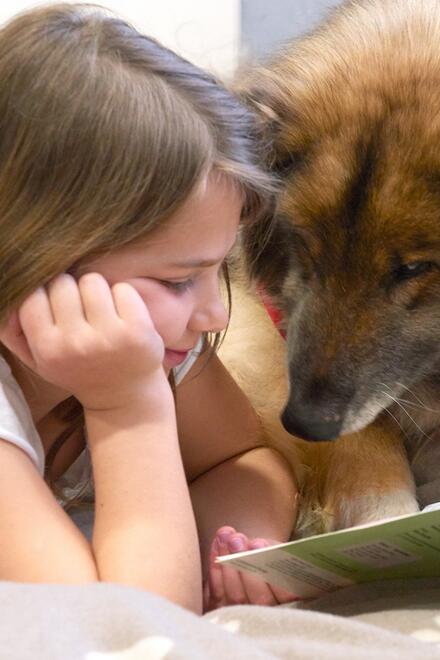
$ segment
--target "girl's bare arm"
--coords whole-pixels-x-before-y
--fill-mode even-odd
[[[108,581],[148,589],[196,612],[200,611],[201,583],[196,530],[175,431],[171,423],[167,429],[162,425],[143,422],[138,415],[133,428],[109,433],[106,423],[110,420],[113,430],[116,420],[94,418],[90,421],[96,489],[96,519],[92,546],[60,506],[26,454],[10,442],[0,440],[0,565],[0,579],[23,582],[83,583],[98,581]],[[125,453],[121,452],[121,442],[125,444]]]
[[[1,535],[0,561],[16,551],[20,554],[26,546],[43,547],[46,538],[51,550],[48,557],[56,569],[40,565],[41,553],[29,558],[29,569],[44,580],[53,573],[54,581],[68,581],[70,560],[76,565],[74,581],[101,580],[127,584],[152,590],[196,611],[201,609],[200,563],[195,523],[180,458],[172,393],[163,370],[163,342],[156,332],[143,302],[131,285],[120,283],[111,288],[101,276],[89,273],[76,282],[68,275],[57,277],[47,289],[36,290],[19,309],[21,334],[2,333],[2,340],[27,366],[49,382],[77,397],[83,405],[96,487],[96,521],[92,547],[79,535],[35,471],[29,459],[15,447],[1,447],[13,467],[21,466],[12,493],[2,484],[0,491],[0,527],[14,527],[14,533]],[[8,565],[6,558],[4,579],[22,579],[20,571],[28,566],[21,561]],[[17,517],[7,512],[8,498],[13,498]],[[32,519],[34,507],[37,524]]]
[[[88,542],[61,507],[27,455],[19,447],[0,439],[0,579],[23,582],[47,582],[80,583],[98,580],[97,569],[91,548]]]
[[[205,572],[208,562],[210,544],[217,529],[228,524],[251,537],[263,537],[282,541],[287,540],[293,528],[296,514],[296,483],[290,469],[283,457],[276,451],[264,445],[258,419],[248,400],[224,367],[217,356],[212,356],[203,368],[197,362],[182,384],[177,389],[177,414],[184,461],[191,484],[190,488],[198,526]]]
[[[164,414],[164,403],[168,392],[158,393],[156,410],[152,413],[151,396],[140,415],[138,409],[119,411],[91,412],[85,413],[95,482],[95,520],[92,545],[100,579],[146,588],[196,612],[201,612],[201,580],[200,557],[195,520],[180,454],[173,407]],[[169,391],[170,406],[173,406],[171,391]]]

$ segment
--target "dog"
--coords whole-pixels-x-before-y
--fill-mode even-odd
[[[341,4],[317,30],[287,46],[269,61],[247,68],[236,84],[237,91],[258,116],[262,156],[280,182],[276,213],[243,227],[243,250],[248,272],[258,293],[247,291],[242,276],[236,276],[230,334],[223,348],[223,358],[259,412],[268,436],[291,460],[308,512],[300,534],[331,530],[415,511],[440,497],[440,0],[354,0]],[[279,314],[286,341],[281,338],[261,306],[261,294]],[[248,365],[242,360],[245,345]]]

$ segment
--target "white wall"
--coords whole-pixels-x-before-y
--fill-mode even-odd
[[[108,7],[133,23],[142,31],[158,39],[192,61],[219,74],[227,77],[233,72],[237,59],[240,35],[240,0],[98,0],[98,3]],[[0,22],[4,22],[18,12],[41,3],[30,0],[2,0],[0,6]],[[55,4],[49,1],[43,4]]]

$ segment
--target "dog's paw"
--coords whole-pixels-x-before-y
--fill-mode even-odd
[[[353,498],[340,498],[335,507],[334,511],[323,511],[325,531],[331,531],[378,521],[418,512],[419,508],[415,495],[411,492],[404,490],[398,490],[380,494],[376,492]]]

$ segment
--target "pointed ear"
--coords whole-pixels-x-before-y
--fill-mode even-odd
[[[244,99],[247,105],[252,109],[259,119],[259,121],[275,134],[281,123],[281,118],[276,109],[277,103],[277,99],[269,94],[269,89],[262,87],[253,87],[244,93]]]
[[[239,96],[241,100],[253,114],[256,120],[256,139],[258,140],[262,155],[263,162],[272,170],[274,159],[273,149],[281,127],[281,119],[277,111],[276,92],[276,86],[265,76],[263,71],[254,70],[248,76],[246,72],[241,72],[235,86],[235,91]]]
[[[241,99],[254,114],[257,122],[257,133],[256,137],[259,141],[262,152],[262,160],[273,173],[278,175],[281,179],[293,170],[300,166],[304,159],[304,155],[301,149],[296,145],[297,129],[299,121],[295,108],[295,94],[293,89],[281,81],[280,76],[274,71],[262,68],[254,70],[248,77],[242,72],[236,88]]]

